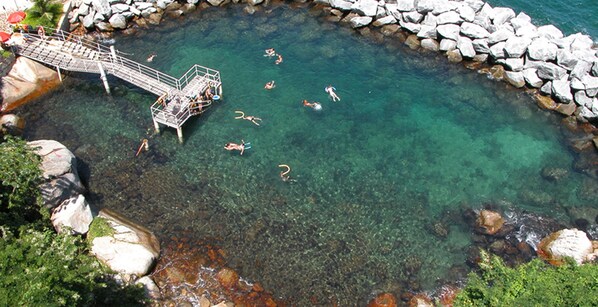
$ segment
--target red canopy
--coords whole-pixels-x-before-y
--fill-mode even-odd
[[[18,11],[12,13],[8,16],[7,21],[12,24],[15,24],[20,22],[25,19],[26,15],[26,13],[22,11]]]
[[[6,32],[0,31],[0,42],[4,42],[3,43],[7,41],[11,38],[11,34],[10,34]]]

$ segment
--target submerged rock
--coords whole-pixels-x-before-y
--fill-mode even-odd
[[[367,307],[396,307],[397,305],[397,300],[393,294],[389,293],[383,293],[378,295],[368,303]]]
[[[487,210],[481,210],[476,221],[476,224],[478,228],[482,233],[491,235],[497,233],[501,228],[504,224],[504,220],[502,216],[498,213],[493,211]]]

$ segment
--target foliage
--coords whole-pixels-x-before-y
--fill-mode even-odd
[[[59,19],[63,12],[63,5],[55,0],[34,0],[33,6],[26,11],[27,15],[25,19],[22,23],[24,24],[31,25],[35,30],[38,26],[42,26],[45,28],[56,28]]]
[[[107,220],[101,217],[98,217],[94,218],[90,226],[89,230],[87,234],[87,239],[89,243],[93,242],[93,241],[96,237],[111,236],[114,234],[114,229],[109,225]]]
[[[530,262],[514,268],[507,267],[499,256],[490,256],[483,251],[480,265],[482,270],[481,276],[471,272],[466,286],[457,296],[454,306],[598,306],[598,266],[591,264],[587,264],[579,266],[573,261],[569,261],[565,264],[557,267],[551,266],[539,259],[535,259]]]
[[[11,56],[12,52],[9,50],[0,50],[0,56],[3,58],[7,58]]]
[[[41,215],[48,215],[47,210],[42,209],[41,198],[41,194],[38,186],[41,183],[42,175],[40,167],[41,161],[40,157],[29,147],[25,141],[7,135],[4,142],[0,144],[0,225],[15,227],[39,219]]]
[[[143,289],[139,287],[123,287],[116,284],[112,279],[106,278],[106,272],[96,259],[87,255],[85,251],[85,244],[78,237],[56,234],[51,230],[39,231],[28,229],[21,232],[18,239],[6,232],[0,242],[0,306],[66,306],[119,305],[133,306],[144,304]]]

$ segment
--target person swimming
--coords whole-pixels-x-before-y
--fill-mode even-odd
[[[268,82],[267,82],[264,87],[265,89],[269,90],[273,89],[276,85],[275,86],[275,81],[273,80]]]
[[[283,62],[283,58],[282,55],[278,54],[277,53],[277,58],[275,62],[276,66],[277,65]]]
[[[158,55],[154,52],[148,56],[146,60],[148,62],[153,62],[154,58]]]
[[[231,151],[236,150],[240,151],[240,155],[243,155],[245,149],[249,149],[251,148],[251,144],[250,143],[246,143],[242,140],[241,139],[241,144],[232,143],[230,142],[226,144],[225,143],[224,149],[228,151]]]
[[[265,50],[265,52],[264,56],[267,57],[271,57],[276,56],[276,52],[274,48],[269,48]]]
[[[242,114],[234,118],[237,119],[244,119],[249,121],[253,123],[258,126],[260,126],[260,124],[256,121],[262,121],[262,119],[254,116],[246,116],[243,111],[235,111],[235,113],[240,114]]]
[[[318,111],[322,110],[322,108],[321,104],[317,102],[313,102],[311,103],[306,100],[303,100],[303,105],[309,107],[310,107],[315,110]]]
[[[334,101],[339,101],[341,100],[339,96],[335,93],[336,87],[335,89],[332,85],[328,85],[325,89],[325,90],[329,95],[330,98]]]

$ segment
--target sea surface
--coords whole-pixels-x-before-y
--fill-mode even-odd
[[[448,64],[444,56],[411,52],[395,39],[377,45],[344,26],[327,22],[309,10],[282,5],[247,16],[240,6],[204,10],[130,36],[115,35],[116,48],[143,63],[151,52],[157,55],[151,66],[177,77],[195,63],[220,70],[223,83],[223,99],[184,127],[184,144],[178,144],[176,130],[164,127],[159,135],[154,133],[149,107],[157,97],[111,77],[113,96],[107,96],[97,75],[69,74],[62,87],[19,111],[28,119],[27,139],[56,139],[75,152],[92,203],[114,209],[149,227],[166,243],[173,237],[191,236],[209,241],[226,251],[227,264],[250,281],[258,281],[270,292],[299,306],[336,302],[343,306],[364,305],[375,293],[409,288],[433,291],[438,285],[464,277],[468,269],[464,261],[471,242],[470,230],[461,219],[460,210],[494,204],[506,210],[518,210],[548,216],[569,225],[568,208],[598,205],[596,195],[585,193],[583,188],[597,183],[571,168],[575,158],[560,130],[560,116],[539,109],[528,95],[458,65]],[[567,169],[568,177],[556,183],[541,178],[543,168]],[[244,140],[252,145],[243,155],[222,149],[225,143]],[[235,118],[237,110],[261,118],[260,126]],[[263,51],[271,47],[284,56],[284,62],[277,66]],[[323,89],[332,83],[342,100],[332,103]],[[294,183],[280,180],[281,164],[289,165]],[[448,237],[438,237],[429,229],[437,222],[448,229]],[[303,99],[322,103],[321,112],[302,106]],[[134,157],[142,138],[149,138],[149,150]],[[277,86],[268,92],[263,85],[273,79]],[[596,24],[586,18],[585,30],[596,29]]]

